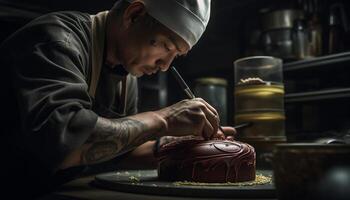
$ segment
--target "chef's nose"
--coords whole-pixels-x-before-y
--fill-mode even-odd
[[[167,71],[169,68],[171,64],[175,57],[176,56],[172,54],[170,56],[169,54],[166,58],[162,59],[159,59],[156,64],[157,64],[158,67],[159,65],[160,70],[163,71]]]

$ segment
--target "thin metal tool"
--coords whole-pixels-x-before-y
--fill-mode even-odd
[[[175,78],[178,82],[188,97],[191,99],[195,98],[195,96],[188,86],[184,80],[173,65],[172,67],[171,65],[170,69]],[[221,126],[219,125],[220,132],[221,130],[224,135],[225,133]]]
[[[235,126],[232,127],[235,128],[236,132],[237,131],[243,128],[249,127],[254,124],[251,122],[247,122],[245,123],[239,124]],[[227,136],[234,136],[237,134],[231,134],[233,135],[229,134],[224,134]]]
[[[252,125],[252,123],[250,122],[246,122],[248,123],[244,123],[234,126],[234,127],[236,130],[242,128],[248,127]]]
[[[183,79],[181,75],[178,72],[174,66],[171,66],[170,69],[175,78],[180,85],[181,87],[189,98],[191,99],[195,98],[195,96],[186,83]]]

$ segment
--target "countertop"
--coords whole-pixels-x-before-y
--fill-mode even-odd
[[[59,200],[80,199],[91,200],[107,200],[111,199],[116,200],[114,199],[123,200],[168,200],[190,200],[199,199],[204,200],[208,199],[213,200],[213,198],[203,198],[183,197],[179,197],[163,196],[140,194],[128,193],[102,189],[96,187],[91,184],[94,179],[95,175],[89,175],[91,176],[82,177],[74,180],[65,184],[56,190],[56,191],[41,198],[38,200],[50,200],[54,199]],[[265,200],[277,200],[275,199],[262,199]]]

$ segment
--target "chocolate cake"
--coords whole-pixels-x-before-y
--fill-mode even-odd
[[[256,165],[255,164],[255,151],[253,147],[248,144],[236,141],[226,140],[210,140],[206,141],[201,138],[193,138],[179,141],[171,142],[161,147],[158,154],[158,175],[161,180],[172,181],[186,181],[199,182],[214,183],[235,182],[250,181],[255,180]]]

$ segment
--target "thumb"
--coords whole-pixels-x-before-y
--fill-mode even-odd
[[[225,135],[228,136],[235,136],[236,134],[237,133],[235,128],[234,127],[226,126],[222,126],[222,130],[223,129]]]

